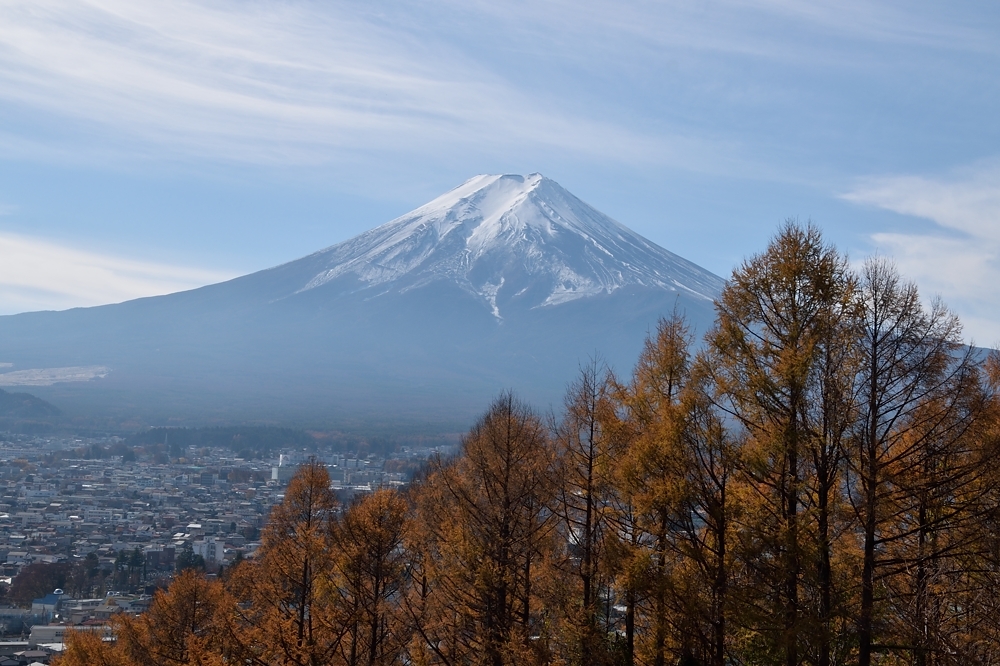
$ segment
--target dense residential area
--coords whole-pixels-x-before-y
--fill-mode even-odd
[[[122,437],[46,437],[5,433],[0,434],[0,599],[0,662],[24,650],[52,653],[61,649],[66,627],[109,633],[108,620],[118,613],[138,614],[147,609],[155,589],[166,587],[177,571],[192,567],[213,577],[259,548],[261,530],[273,506],[282,502],[286,485],[300,462],[315,458],[327,467],[332,489],[343,503],[382,486],[405,486],[408,471],[441,449],[405,449],[392,458],[335,453],[318,454],[286,449],[267,459],[244,460],[228,449],[187,447],[171,462],[137,461],[133,448],[124,447]],[[33,660],[47,663],[47,656],[34,653]]]

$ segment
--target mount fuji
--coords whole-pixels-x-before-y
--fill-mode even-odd
[[[415,423],[464,425],[500,390],[511,387],[542,408],[559,404],[566,385],[590,356],[598,354],[620,373],[628,373],[657,318],[676,310],[684,312],[698,333],[706,331],[724,280],[634,233],[540,175],[479,175],[404,216],[296,261],[200,289],[106,306],[0,317],[0,363],[0,386],[32,385],[32,392],[60,406],[65,413],[98,416],[114,424],[195,423],[254,421],[312,424]]]

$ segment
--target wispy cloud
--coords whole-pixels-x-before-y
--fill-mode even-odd
[[[1000,164],[980,164],[941,178],[908,175],[870,178],[843,197],[847,200],[933,221],[937,227],[929,231],[874,233],[871,238],[878,248],[894,257],[904,274],[917,281],[923,291],[939,294],[961,314],[969,334],[980,344],[993,345],[1000,344],[1000,314],[995,306],[1000,300]]]
[[[696,166],[709,156],[722,163],[733,156],[733,142],[720,139],[718,133],[655,116],[636,124],[642,100],[600,99],[616,112],[592,108],[600,94],[587,96],[588,76],[603,70],[607,79],[638,77],[654,88],[699,52],[801,63],[808,60],[873,67],[869,52],[815,39],[817,31],[871,41],[892,41],[949,48],[996,48],[992,35],[920,12],[857,1],[802,3],[785,0],[724,0],[713,3],[627,3],[512,0],[508,3],[444,0],[439,3],[254,3],[184,0],[163,4],[113,0],[0,0],[0,99],[28,114],[48,114],[70,144],[91,138],[105,154],[115,153],[115,142],[153,146],[158,157],[168,154],[270,164],[312,164],[381,151],[394,154],[433,155],[444,150],[497,152],[551,147],[603,159]],[[0,137],[0,145],[27,155],[54,155],[66,145],[35,150],[37,142],[14,136]],[[579,95],[549,90],[552,78],[575,80],[569,68],[577,68]],[[742,90],[719,94],[718,103],[731,103],[733,94],[773,100],[776,90]],[[524,73],[537,67],[555,74],[530,84]],[[504,54],[536,55],[535,61],[505,62]]]
[[[872,2],[868,0],[817,0],[809,2],[798,0],[735,0],[733,4],[754,8],[758,11],[786,17],[824,32],[872,42],[904,44],[946,50],[998,54],[1000,47],[989,30],[985,30],[982,21],[964,21],[950,8],[929,0],[918,0],[911,2]]]
[[[3,307],[2,315],[31,310],[57,309],[113,303],[135,298],[175,292],[225,280],[235,276],[223,272],[139,261],[74,249],[31,237],[0,232],[0,303]]]
[[[714,0],[710,2],[662,2],[658,0],[637,0],[629,3],[569,0],[510,0],[501,4],[490,0],[438,0],[434,5],[447,7],[453,31],[468,30],[488,17],[490,25],[504,25],[504,35],[531,35],[532,40],[518,40],[515,47],[580,59],[618,63],[645,59],[672,69],[680,58],[687,60],[692,54],[713,53],[793,62],[799,65],[880,66],[870,58],[867,46],[888,44],[956,52],[1000,54],[994,34],[980,22],[962,20],[952,8],[925,0],[905,3],[863,0]],[[856,48],[844,49],[844,40],[849,40]]]
[[[645,137],[626,128],[563,110],[545,109],[494,73],[443,45],[425,42],[341,4],[273,3],[267,4],[178,2],[160,5],[114,0],[81,1],[3,2],[4,21],[0,25],[0,99],[90,126],[91,130],[170,147],[174,153],[264,163],[311,163],[356,149],[429,151],[443,144],[538,143],[602,155],[647,158],[666,148],[663,138]]]

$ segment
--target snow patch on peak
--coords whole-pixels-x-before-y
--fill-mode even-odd
[[[403,217],[418,216],[435,216],[442,213],[447,214],[455,209],[474,208],[482,215],[484,219],[488,219],[509,209],[546,179],[540,174],[536,173],[527,176],[513,175],[478,175],[468,180],[461,185],[409,213]]]
[[[652,243],[579,200],[556,183],[537,173],[528,175],[480,175],[407,214],[345,242],[312,255],[325,266],[311,277],[300,291],[314,289],[345,275],[355,276],[361,289],[384,285],[379,291],[406,291],[439,280],[450,280],[468,293],[477,295],[499,321],[503,304],[530,291],[539,299],[528,307],[547,307],[603,293],[608,294],[629,284],[685,292],[700,299],[711,300],[723,286],[723,280]],[[502,293],[505,286],[520,288],[514,296]]]

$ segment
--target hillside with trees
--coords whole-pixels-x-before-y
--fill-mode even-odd
[[[13,392],[0,389],[0,430],[21,433],[49,432],[60,422],[62,414],[61,410],[52,404],[34,395],[24,392]]]
[[[323,465],[302,465],[265,529],[260,550],[215,582],[187,570],[138,618],[117,616],[113,645],[84,632],[73,636],[59,664],[431,665],[584,664],[602,665],[857,664],[967,665],[1000,663],[1000,473],[994,463],[1000,443],[1000,358],[976,354],[962,343],[960,321],[936,300],[928,305],[885,259],[870,259],[857,270],[811,226],[786,223],[765,250],[737,267],[716,304],[716,325],[698,345],[679,312],[659,321],[629,376],[618,376],[595,358],[567,389],[563,414],[547,419],[509,392],[497,397],[464,438],[457,457],[437,461],[406,491],[379,490],[346,506],[338,505]]]
[[[61,411],[53,405],[31,394],[22,392],[10,392],[0,389],[0,418],[28,418],[41,419],[58,416]]]

